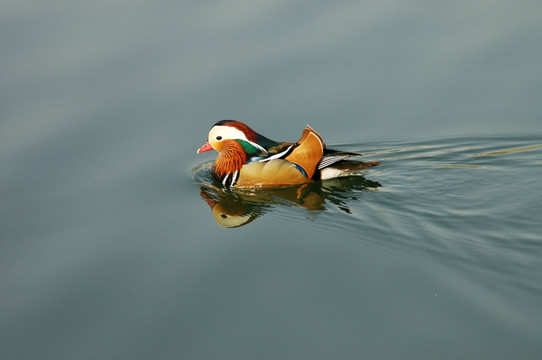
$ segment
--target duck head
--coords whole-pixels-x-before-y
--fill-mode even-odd
[[[239,121],[233,120],[221,120],[214,124],[209,133],[208,140],[204,145],[197,150],[198,154],[206,151],[215,150],[220,153],[222,152],[224,145],[228,143],[228,140],[236,140],[248,153],[256,151],[267,152],[265,148],[266,145],[272,145],[277,144],[273,141],[268,139],[257,133],[245,124]]]

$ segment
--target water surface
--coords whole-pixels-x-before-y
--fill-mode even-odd
[[[390,1],[339,4],[322,2],[181,3],[108,1],[78,4],[57,0],[50,3],[7,1],[0,12],[0,289],[0,359],[349,359],[358,358],[455,359],[459,358],[538,359],[541,355],[542,191],[541,60],[542,4],[516,1],[433,3],[418,1],[406,4]],[[381,165],[350,178],[273,191],[228,192],[212,181],[208,170],[215,154],[195,155],[215,120],[240,119],[271,139],[295,142],[307,122],[319,132],[331,147],[364,153],[363,159],[381,161]]]

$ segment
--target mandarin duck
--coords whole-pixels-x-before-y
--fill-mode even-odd
[[[214,124],[209,133],[208,140],[202,147],[197,150],[197,154],[215,149],[219,153],[211,170],[213,176],[225,186],[230,187],[248,188],[257,187],[283,187],[297,185],[322,180],[351,175],[361,169],[378,165],[378,161],[367,162],[347,160],[348,158],[362,155],[357,153],[327,149],[322,137],[308,125],[303,131],[301,138],[296,143],[286,142],[276,142],[256,132],[242,122],[235,120],[221,120]]]

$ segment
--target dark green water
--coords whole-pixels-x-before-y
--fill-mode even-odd
[[[417,1],[407,4],[387,2],[341,4],[320,2],[178,3],[165,2],[50,3],[16,1],[0,7],[0,359],[539,359],[542,355],[542,219],[542,47],[542,4],[512,1],[436,3]],[[274,191],[226,191],[213,182],[208,170],[215,153],[196,154],[213,122],[234,117],[274,140],[295,141],[307,122],[317,130],[331,147],[365,153],[365,158],[382,162],[357,177]]]

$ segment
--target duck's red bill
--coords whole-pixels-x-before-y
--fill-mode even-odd
[[[209,142],[206,142],[203,146],[198,149],[197,152],[198,154],[204,152],[208,151],[213,150],[213,149]]]

